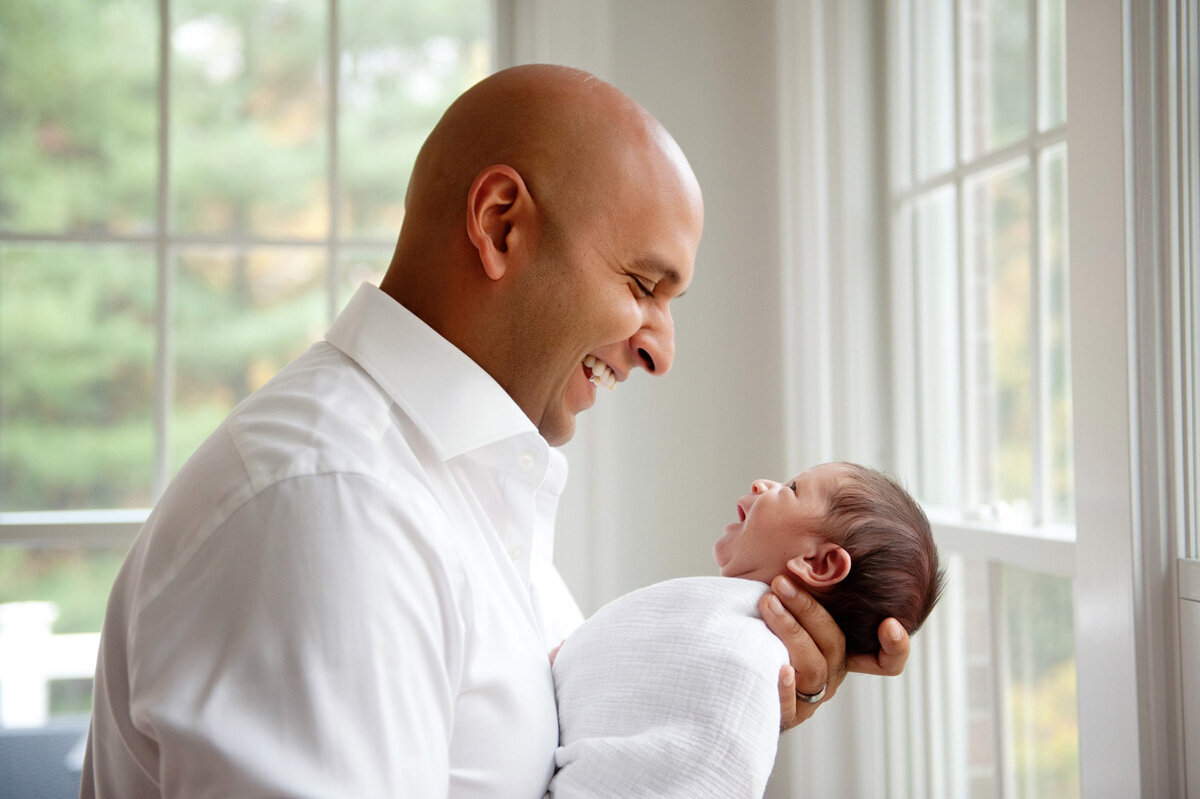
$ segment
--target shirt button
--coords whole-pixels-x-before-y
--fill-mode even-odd
[[[520,466],[525,469],[529,469],[533,467],[535,460],[534,455],[527,453],[520,455],[518,461]]]
[[[510,558],[515,561],[521,558],[523,554],[523,547],[517,544],[512,544],[508,546],[507,552]]]

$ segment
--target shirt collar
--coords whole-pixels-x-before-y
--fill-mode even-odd
[[[397,301],[374,286],[363,283],[326,334],[326,340],[360,365],[426,434],[444,461],[513,436],[531,433],[549,449],[527,416],[495,380],[481,367]]]

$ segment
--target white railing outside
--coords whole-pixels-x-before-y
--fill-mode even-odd
[[[0,728],[42,727],[48,723],[50,712],[50,683],[55,679],[90,679],[94,674],[100,633],[52,634],[52,626],[59,614],[54,602],[29,602],[0,603]]]

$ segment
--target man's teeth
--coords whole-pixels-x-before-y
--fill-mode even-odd
[[[610,390],[614,389],[617,381],[615,374],[607,364],[591,355],[586,355],[583,361],[584,365],[591,370],[591,375],[590,380],[597,386],[604,386]]]

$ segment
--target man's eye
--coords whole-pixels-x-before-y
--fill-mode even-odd
[[[643,296],[653,296],[654,285],[649,285],[636,276],[630,275],[631,278]]]

